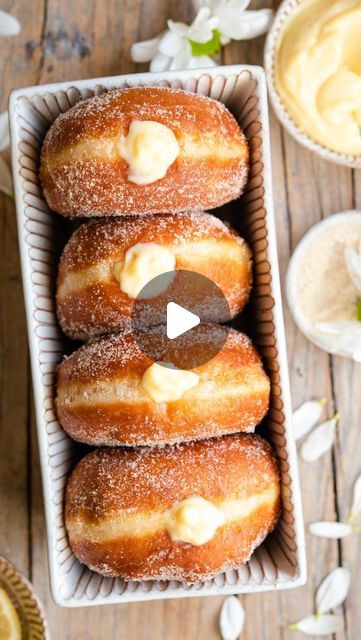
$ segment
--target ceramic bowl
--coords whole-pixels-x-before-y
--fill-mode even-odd
[[[282,101],[276,86],[275,77],[275,63],[277,47],[285,25],[291,15],[304,0],[284,0],[276,13],[274,21],[266,39],[264,55],[264,64],[268,88],[270,99],[277,117],[286,129],[298,142],[324,159],[331,162],[353,168],[361,168],[361,156],[356,156],[339,153],[328,148],[315,141],[296,124],[288,112]]]
[[[48,538],[50,576],[53,596],[58,605],[71,607],[157,599],[256,592],[296,587],[305,582],[306,572],[302,511],[297,468],[297,456],[293,436],[292,415],[279,278],[272,190],[267,94],[263,68],[237,65],[210,69],[140,74],[78,81],[16,90],[11,96],[9,109],[12,143],[13,174],[33,382]],[[79,454],[78,447],[62,429],[57,419],[54,401],[57,364],[70,347],[58,327],[54,303],[54,290],[59,253],[66,240],[63,220],[48,209],[41,192],[38,169],[40,148],[47,130],[56,117],[79,101],[115,88],[158,84],[187,90],[219,100],[229,108],[246,134],[250,150],[250,172],[245,194],[222,214],[249,243],[253,253],[254,282],[249,311],[252,318],[249,329],[269,373],[272,382],[270,410],[264,424],[265,433],[274,448],[280,464],[283,509],[277,528],[258,548],[247,563],[236,570],[218,574],[209,580],[191,585],[174,581],[127,581],[103,577],[89,570],[77,560],[70,549],[63,517],[64,490],[69,472]]]
[[[321,332],[315,328],[303,312],[299,303],[298,280],[298,275],[302,266],[305,254],[311,243],[327,229],[338,224],[354,220],[356,215],[361,221],[361,211],[350,210],[334,214],[326,218],[312,227],[303,237],[294,251],[290,260],[286,276],[286,294],[289,307],[294,320],[300,331],[314,344],[326,352],[347,357],[351,357],[350,355],[341,351],[333,350],[329,349],[329,342]]]
[[[0,555],[0,587],[6,591],[13,603],[20,619],[23,640],[50,640],[47,624],[45,620],[41,605],[29,581],[5,558]]]

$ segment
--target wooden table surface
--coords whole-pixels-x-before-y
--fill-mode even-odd
[[[15,212],[12,200],[0,195],[0,407],[0,552],[14,562],[31,580],[45,608],[53,640],[97,639],[162,640],[211,640],[219,638],[218,619],[222,597],[197,598],[68,610],[56,607],[49,593],[46,540],[37,443],[33,415],[31,382],[18,251]],[[194,14],[191,1],[161,0],[26,0],[19,1],[0,0],[0,8],[11,12],[22,22],[22,32],[14,38],[0,38],[0,111],[5,110],[10,89],[34,84],[127,73],[147,68],[132,64],[129,55],[130,45],[136,41],[152,37],[165,28],[167,18],[189,21]],[[300,463],[300,470],[305,521],[343,519],[348,513],[353,482],[361,470],[361,367],[345,359],[330,357],[310,344],[295,328],[285,304],[286,330],[293,402],[295,407],[312,396],[328,398],[324,416],[331,416],[337,408],[341,415],[334,449],[314,464]],[[271,112],[271,124],[274,194],[282,285],[290,254],[304,233],[319,220],[341,210],[361,207],[361,182],[359,173],[327,163],[303,149],[288,136]],[[339,565],[351,568],[353,575],[352,587],[344,609],[345,631],[336,635],[339,639],[358,640],[361,636],[361,536],[354,536],[338,543],[307,535],[309,579],[306,586],[295,590],[241,597],[246,613],[246,622],[242,637],[251,640],[300,640],[301,634],[289,630],[286,624],[312,612],[315,588],[328,572]],[[240,63],[262,64],[263,38],[246,43],[232,43],[222,50],[222,60],[225,64]],[[272,2],[259,2],[258,6],[272,6]]]

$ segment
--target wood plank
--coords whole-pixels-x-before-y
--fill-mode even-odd
[[[34,585],[45,605],[53,638],[96,637],[181,640],[218,639],[218,614],[223,598],[197,598],[85,609],[63,610],[54,605],[49,592],[44,518],[36,437],[33,425],[30,449],[27,445],[27,433],[29,385],[24,317],[19,308],[22,299],[17,252],[15,223],[12,205],[2,197],[0,203],[1,263],[0,355],[3,365],[0,393],[1,407],[0,449],[10,453],[0,471],[0,552],[6,553],[25,571],[29,570],[28,540],[32,539],[32,568]],[[50,0],[45,8],[41,0],[13,5],[25,27],[16,40],[0,40],[0,95],[4,106],[7,91],[16,86],[130,72],[148,67],[135,67],[129,58],[129,47],[134,41],[154,36],[165,27],[167,18],[189,21],[193,14],[191,0],[184,2],[111,0],[107,3],[60,0]],[[357,401],[360,385],[359,367],[339,358],[330,359],[304,339],[296,329],[285,306],[292,393],[295,406],[312,396],[327,397],[330,416],[335,405],[343,415],[334,453],[323,458],[318,465],[300,465],[306,523],[320,518],[334,519],[347,513],[352,482],[361,469],[361,462],[355,454],[358,450],[360,414]],[[283,282],[290,253],[305,231],[318,220],[339,210],[361,205],[361,172],[355,173],[353,201],[351,171],[324,162],[302,149],[283,132],[275,117],[271,114],[271,131],[276,214],[281,276]],[[352,567],[356,578],[360,568],[360,537],[349,539],[341,545],[307,536],[310,577],[307,586],[296,591],[248,596],[242,598],[246,611],[245,637],[251,640],[301,639],[301,635],[288,631],[285,625],[312,610],[314,591],[322,577],[340,562]],[[247,43],[233,43],[225,49],[224,60],[228,63],[262,63],[263,38]],[[355,583],[346,607],[347,633],[338,635],[338,639],[357,637],[361,617],[358,608],[361,586]],[[30,539],[27,503],[30,480],[32,490]],[[32,472],[27,471],[27,453],[31,448]],[[255,2],[255,6],[270,6],[272,2]],[[335,496],[333,482],[334,470],[337,474]]]
[[[246,595],[240,598],[245,609],[245,638],[258,638],[266,640],[273,640],[280,637],[283,632],[284,621],[280,607],[278,594],[272,593]],[[245,42],[232,42],[223,49],[222,60],[225,64],[262,64],[264,37]],[[281,215],[285,216],[281,228],[285,233],[285,237],[282,236],[282,241],[278,243],[280,249],[288,256],[288,218],[284,172],[282,162],[274,162],[273,177],[275,204],[275,211],[277,215],[277,224]],[[270,127],[273,155],[273,159],[282,159],[282,148],[281,129],[276,119],[271,115]],[[262,3],[262,6],[271,6],[272,2]],[[260,2],[254,3],[255,7],[260,6]],[[281,260],[281,265],[285,264],[285,260]]]
[[[322,217],[351,206],[352,190],[352,171],[326,163],[302,148],[281,129],[273,113],[271,113],[271,129],[274,195],[281,279],[284,302],[288,355],[293,403],[295,407],[311,397],[324,397],[328,399],[329,415],[332,415],[334,402],[331,370],[328,356],[309,343],[295,327],[286,304],[284,289],[285,275],[290,254],[304,233]],[[302,635],[289,631],[284,625],[313,611],[314,593],[321,579],[341,561],[337,543],[313,538],[307,534],[309,578],[307,585],[294,591],[280,593],[277,605],[273,602],[272,615],[265,631],[263,608],[268,606],[275,599],[269,594],[246,598],[246,620],[252,620],[249,624],[250,637],[271,637],[294,638]],[[299,462],[304,509],[305,523],[320,519],[335,519],[337,510],[332,479],[334,468],[333,454],[329,454],[315,465]],[[239,51],[238,60],[262,64],[262,45],[257,47],[257,40],[248,43],[234,43],[230,46]],[[236,62],[228,57],[227,63]],[[315,487],[317,487],[317,500],[315,500]],[[338,638],[348,635],[338,634]],[[275,8],[280,2],[274,2]]]
[[[306,231],[314,224],[323,217],[348,206],[350,175],[349,171],[326,163],[301,148],[283,132],[288,201],[291,223],[290,228],[291,248],[293,249]],[[311,397],[325,397],[327,401],[324,417],[330,417],[334,412],[334,401],[329,357],[306,340],[295,327],[287,308],[285,313],[292,395],[295,407]],[[284,593],[280,597],[289,620],[295,620],[312,611],[315,591],[322,578],[340,563],[338,543],[310,536],[307,531],[306,538],[308,557],[309,578],[307,585],[293,594]],[[333,453],[324,455],[316,464],[305,463],[301,459],[299,464],[305,521],[306,526],[311,522],[317,520],[334,520],[336,516],[336,507],[333,482]],[[285,637],[294,637],[294,633],[288,632]],[[348,636],[339,633],[339,638]],[[330,185],[336,185],[331,190]]]
[[[0,376],[0,448],[2,460],[0,467],[0,553],[16,563],[19,568],[27,574],[29,570],[28,511],[28,423],[29,386],[28,356],[21,283],[17,250],[17,239],[14,206],[10,198],[0,197],[0,359],[1,363]]]
[[[338,436],[335,451],[335,458],[338,520],[344,521],[348,516],[352,498],[353,485],[355,480],[361,472],[360,434],[361,414],[360,396],[361,382],[361,366],[342,357],[332,357],[333,386],[337,409],[341,414],[341,418],[338,428]],[[361,582],[359,578],[361,567],[361,535],[354,535],[340,542],[340,558],[342,565],[351,569],[353,577],[351,589],[346,608],[346,616],[348,637],[352,639],[358,637],[360,624],[358,614],[358,604],[361,600]],[[361,210],[361,171],[353,171],[353,199],[349,206]],[[361,522],[361,516],[355,522]]]
[[[31,554],[29,532],[29,519],[30,515],[28,504],[30,491],[29,478],[30,462],[28,446],[29,438],[29,412],[30,384],[28,354],[23,300],[18,249],[15,210],[13,200],[0,194],[0,408],[0,450],[2,454],[2,462],[0,466],[0,552],[14,562],[28,576],[30,572]],[[14,15],[22,21],[23,27],[21,34],[13,38],[0,38],[0,111],[6,110],[8,94],[13,88],[33,83],[36,79],[34,69],[28,58],[27,43],[39,38],[41,23],[37,16],[42,13],[42,1],[38,0],[23,6],[9,7]],[[10,154],[5,153],[7,160]]]

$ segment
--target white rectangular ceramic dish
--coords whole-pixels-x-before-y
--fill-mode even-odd
[[[135,75],[86,80],[22,89],[12,93],[9,106],[12,146],[12,158],[24,292],[26,308],[48,535],[50,575],[54,599],[60,606],[75,606],[203,595],[253,592],[289,588],[303,584],[306,576],[303,528],[296,456],[291,423],[291,408],[278,269],[271,178],[267,98],[263,69],[250,66],[232,66],[203,70]],[[207,95],[224,102],[233,113],[246,133],[250,146],[250,175],[246,191],[241,200],[234,203],[228,218],[252,246],[254,266],[254,285],[250,310],[249,331],[262,356],[272,382],[271,407],[262,430],[275,449],[280,463],[283,507],[282,516],[276,529],[255,552],[248,563],[238,570],[218,575],[212,580],[191,586],[175,582],[124,582],[119,579],[103,578],[87,569],[76,560],[69,547],[63,520],[63,494],[68,472],[72,466],[76,446],[61,429],[54,410],[54,387],[56,367],[64,352],[64,339],[57,325],[54,304],[54,287],[58,256],[64,241],[64,224],[59,216],[49,211],[42,196],[38,175],[38,159],[43,137],[52,121],[78,101],[114,88],[156,84],[177,87]]]

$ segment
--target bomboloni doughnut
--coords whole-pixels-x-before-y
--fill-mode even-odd
[[[231,113],[218,101],[193,93],[161,87],[140,87],[112,91],[80,102],[56,119],[46,135],[41,154],[40,176],[46,201],[53,210],[67,217],[160,213],[166,211],[172,213],[217,207],[238,197],[245,186],[248,168],[248,146],[244,135]]]
[[[251,286],[251,253],[246,243],[217,218],[207,213],[190,213],[177,216],[162,215],[142,217],[127,217],[121,220],[107,219],[82,225],[73,235],[64,249],[60,262],[57,285],[57,311],[60,324],[64,332],[71,338],[85,340],[91,337],[120,330],[129,327],[134,300],[147,282],[162,273],[177,270],[187,270],[202,274],[218,285],[228,301],[231,318],[240,312],[248,298]],[[224,322],[230,318],[216,318]],[[206,322],[214,318],[203,317]]]
[[[94,451],[81,460],[71,475],[66,489],[65,508],[65,520],[71,547],[79,560],[95,571],[107,576],[118,576],[128,580],[178,580],[190,583],[211,578],[215,573],[235,569],[247,561],[254,550],[274,527],[279,516],[280,506],[280,491],[278,467],[270,445],[258,436],[247,434],[239,434],[174,447],[135,449],[106,449]]]
[[[252,431],[265,415],[268,408],[270,385],[259,356],[248,337],[232,329],[228,329],[227,338],[223,348],[209,361],[193,370],[169,369],[158,362],[154,362],[141,351],[132,332],[123,333],[99,338],[83,346],[64,360],[58,368],[56,408],[59,420],[65,431],[75,440],[92,445],[161,445],[205,438],[243,431]],[[206,347],[208,339],[211,345],[216,330],[227,330],[211,325],[199,325],[198,329]],[[194,342],[190,339],[190,351]]]

